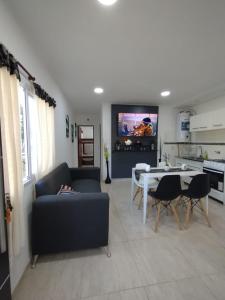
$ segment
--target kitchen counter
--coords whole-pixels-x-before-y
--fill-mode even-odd
[[[203,170],[203,163],[204,159],[199,157],[192,156],[177,156],[176,159],[176,166],[181,166],[185,163],[188,168],[202,172]],[[191,180],[191,178],[189,177],[185,177],[183,180],[185,183],[190,184]]]
[[[204,159],[200,157],[193,157],[189,156],[191,157],[186,156],[180,157],[177,156],[176,158],[188,160],[199,162],[202,162],[203,164]]]

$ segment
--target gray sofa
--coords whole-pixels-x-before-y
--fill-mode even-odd
[[[100,185],[100,168],[69,168],[67,164],[63,163],[46,176],[36,183],[36,199],[33,203],[32,216],[32,249],[33,257],[42,254],[62,252],[88,248],[104,247],[108,245],[109,213],[109,197],[107,193],[102,193]],[[56,195],[62,185],[67,185],[72,186],[75,191],[80,192],[72,195]]]

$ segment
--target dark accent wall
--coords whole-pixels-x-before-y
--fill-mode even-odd
[[[158,106],[149,106],[127,105],[112,105],[111,113],[112,115],[111,121],[112,123],[112,133],[111,137],[112,147],[112,178],[127,178],[131,177],[132,169],[137,163],[147,163],[153,166],[157,166],[157,135],[153,137],[129,137],[129,139],[133,141],[137,140],[141,141],[142,145],[141,149],[134,149],[132,146],[129,150],[129,147],[123,150],[119,151],[116,148],[116,143],[119,139],[120,141],[124,138],[118,136],[118,113],[158,113]],[[158,127],[157,130],[158,133]]]

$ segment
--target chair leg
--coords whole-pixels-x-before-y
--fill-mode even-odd
[[[34,255],[32,258],[31,267],[33,270],[36,266],[39,255]]]
[[[105,252],[108,258],[112,257],[111,256],[111,252],[109,246],[109,245],[105,247],[104,248]]]
[[[207,213],[202,202],[202,199],[199,199],[200,208],[203,213],[203,215],[204,215],[209,227],[211,227],[211,224]]]
[[[148,198],[150,199],[148,202],[147,213],[147,217],[148,219],[150,215],[151,215],[153,203],[151,202],[153,202],[153,198],[152,197]]]
[[[168,206],[165,207],[166,211],[166,216],[169,216],[169,211]]]
[[[193,216],[194,207],[193,206],[193,200],[191,198],[191,215]]]
[[[141,190],[141,189],[142,188],[138,187],[133,198],[133,202],[135,200],[138,194]]]
[[[178,214],[179,213],[180,215],[181,211],[181,207],[185,204],[184,203],[183,201],[184,201],[182,196],[178,197],[178,198],[175,204],[175,208]]]
[[[159,231],[158,230],[159,223],[160,217],[161,206],[161,202],[160,201],[157,205],[157,214],[155,226],[155,232]]]
[[[143,190],[141,190],[141,196],[138,202],[138,208],[140,211],[141,208],[143,196]]]
[[[175,218],[176,222],[178,226],[179,230],[183,230],[182,229],[179,217],[176,209],[174,205],[172,203],[171,205],[171,209]]]
[[[176,208],[181,205],[181,201],[182,197],[181,196],[176,199],[178,200],[175,200],[175,208]]]
[[[191,204],[192,203],[191,200],[189,200],[187,205],[187,209],[185,221],[185,228],[188,228],[189,223],[190,219]]]

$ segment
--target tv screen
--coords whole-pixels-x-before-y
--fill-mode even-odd
[[[148,136],[156,136],[157,132],[157,126],[158,114],[140,113],[118,113],[118,135],[121,136],[137,136],[141,137]]]

